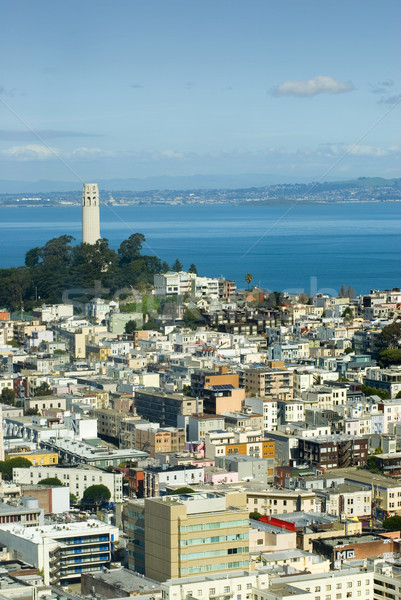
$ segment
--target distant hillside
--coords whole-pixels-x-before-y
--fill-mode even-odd
[[[275,205],[299,203],[309,204],[320,203],[401,201],[401,178],[387,179],[377,177],[369,178],[362,177],[354,180],[327,182],[295,183],[228,187],[221,187],[216,179],[211,187],[169,188],[136,189],[134,185],[138,180],[119,180],[98,181],[100,192],[101,204],[108,203],[115,205],[156,204],[258,204]],[[32,191],[12,192],[0,194],[0,206],[51,206],[76,205],[81,203],[81,185],[54,191]],[[132,187],[118,187],[122,182],[132,182]],[[189,178],[183,178],[188,184],[190,179],[193,184],[198,180]],[[47,185],[51,182],[38,182],[34,185]]]

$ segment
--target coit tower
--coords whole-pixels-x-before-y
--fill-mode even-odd
[[[99,200],[99,193],[97,184],[89,183],[83,185],[82,204],[82,243],[95,244],[100,238]]]

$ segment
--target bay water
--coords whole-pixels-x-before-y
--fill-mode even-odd
[[[156,255],[171,265],[178,257],[186,270],[194,262],[200,275],[221,276],[235,280],[239,288],[247,287],[244,278],[249,271],[253,276],[252,284],[272,290],[302,290],[308,293],[327,291],[332,294],[337,293],[342,284],[352,284],[358,293],[401,286],[401,203],[388,202],[384,203],[348,203],[286,206],[216,205],[171,205],[101,206],[101,235],[108,239],[111,247],[117,249],[121,242],[135,232],[143,233],[146,237],[143,253]],[[81,242],[81,206],[59,207],[2,207],[0,227],[0,268],[23,265],[26,251],[35,246],[43,246],[49,239],[66,234],[75,237],[75,243]]]

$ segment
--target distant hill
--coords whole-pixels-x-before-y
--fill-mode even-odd
[[[256,180],[266,176],[232,176],[231,185],[227,185],[227,176],[214,177],[198,176],[170,179],[166,177],[142,179],[108,180],[98,181],[102,204],[109,202],[116,205],[145,204],[256,204],[277,205],[299,203],[309,204],[318,203],[363,202],[401,201],[401,178],[387,179],[376,177],[369,178],[361,177],[357,179],[345,181],[278,183],[260,185]],[[19,189],[19,191],[0,192],[0,204],[10,206],[75,205],[81,203],[81,183],[57,182],[42,181],[22,184],[2,181],[0,186]],[[245,180],[249,177],[252,181],[253,185],[245,185]],[[172,187],[177,180],[181,187]],[[238,183],[243,180],[242,186]]]
[[[163,176],[140,178],[96,180],[100,189],[107,191],[138,191],[161,190],[225,189],[233,189],[255,187],[262,187],[271,185],[284,184],[283,178],[273,174],[256,174],[211,175],[173,176]],[[32,182],[5,180],[0,180],[0,194],[9,194],[59,192],[82,190],[82,184],[78,181],[57,181],[43,180]],[[287,177],[285,183],[289,184],[298,183],[308,183],[309,179]]]

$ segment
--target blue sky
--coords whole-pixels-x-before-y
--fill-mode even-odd
[[[248,0],[145,0],[93,1],[8,0],[1,6],[4,26],[0,40],[2,61],[0,76],[0,165],[3,179],[30,180],[88,180],[166,175],[265,173],[282,180],[334,179],[361,176],[400,177],[401,143],[399,137],[401,116],[400,37],[401,5],[399,0],[344,0]]]

